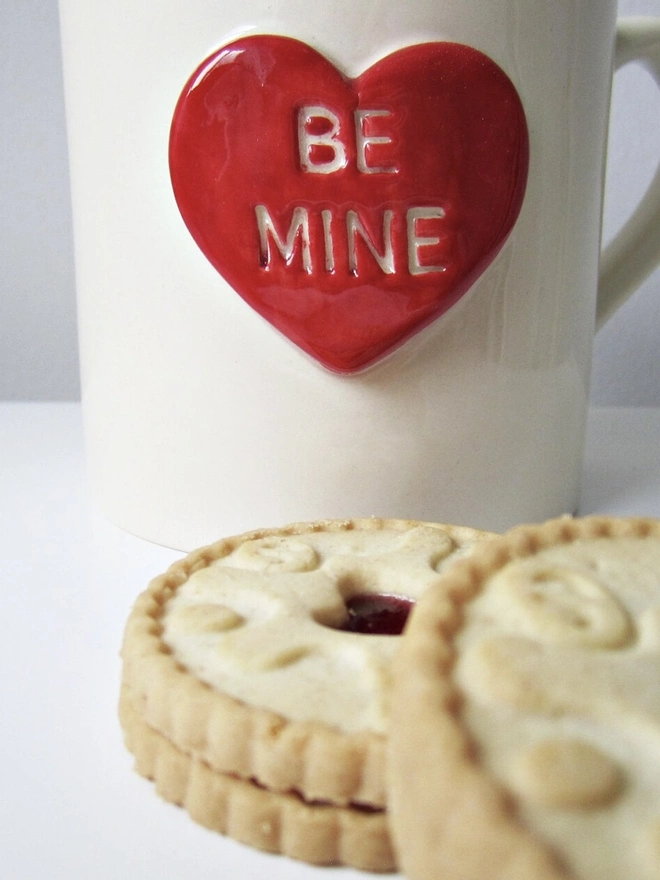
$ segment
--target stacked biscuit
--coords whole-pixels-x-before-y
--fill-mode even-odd
[[[401,621],[401,606],[415,602],[438,580],[449,562],[468,553],[473,544],[492,535],[474,530],[397,520],[370,519],[302,524],[238,536],[192,553],[151,584],[133,608],[125,633],[120,715],[128,748],[135,754],[137,772],[153,780],[164,799],[184,806],[196,821],[252,846],[318,864],[344,864],[375,872],[396,869],[387,816],[385,761],[393,657],[399,641],[390,634],[363,632],[355,611],[368,598],[380,601],[393,597],[398,607],[380,609],[375,618]]]
[[[499,537],[448,526],[374,520],[299,526],[230,539],[192,555],[153,583],[138,601],[126,631],[121,709],[127,740],[142,774],[154,778],[163,797],[184,805],[198,821],[253,845],[319,864],[342,863],[373,871],[401,870],[415,880],[659,880],[660,868],[660,521],[590,517],[521,527]],[[415,601],[402,638],[351,631],[352,600],[366,595]]]

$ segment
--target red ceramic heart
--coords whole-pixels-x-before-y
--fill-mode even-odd
[[[501,249],[519,214],[527,178],[528,140],[524,111],[512,82],[492,60],[469,46],[443,42],[413,45],[387,56],[354,80],[346,78],[327,59],[305,44],[283,36],[247,36],[221,48],[198,68],[185,86],[174,113],[170,143],[170,170],[175,197],[185,223],[204,255],[246,302],[289,339],[329,369],[347,374],[377,361],[449,309],[464,295]]]

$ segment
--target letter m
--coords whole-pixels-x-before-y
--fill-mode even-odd
[[[265,268],[269,267],[272,258],[271,245],[272,243],[289,267],[294,259],[297,243],[300,242],[301,249],[302,265],[305,272],[312,273],[308,210],[303,207],[295,207],[286,237],[280,235],[267,208],[263,205],[256,205],[255,211],[259,236],[259,255],[260,265]]]

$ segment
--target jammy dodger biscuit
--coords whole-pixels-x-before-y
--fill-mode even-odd
[[[629,880],[660,879],[660,521],[590,517],[581,519],[561,518],[542,525],[521,527],[476,548],[469,560],[461,561],[425,594],[413,611],[395,663],[390,732],[390,820],[399,866],[411,880]]]
[[[385,752],[391,697],[391,662],[410,607],[438,580],[448,565],[470,552],[474,544],[494,536],[474,529],[397,520],[368,519],[297,524],[229,538],[187,556],[154,581],[138,599],[128,621],[123,646],[122,719],[134,718],[126,744],[134,751],[145,735],[165,750],[172,748],[180,767],[187,764],[274,795],[296,799],[296,804],[343,809],[342,816],[365,815],[386,811]],[[360,856],[353,854],[348,862],[357,866]],[[389,864],[372,870],[392,870],[392,856]]]

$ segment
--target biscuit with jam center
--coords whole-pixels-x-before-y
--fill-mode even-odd
[[[180,753],[222,774],[255,783],[273,793],[293,793],[307,803],[381,811],[386,809],[385,746],[389,721],[392,659],[410,607],[439,579],[443,570],[492,534],[472,529],[399,520],[369,519],[302,524],[240,535],[192,553],[151,584],[137,601],[127,623],[122,651],[124,691],[141,722]]]

